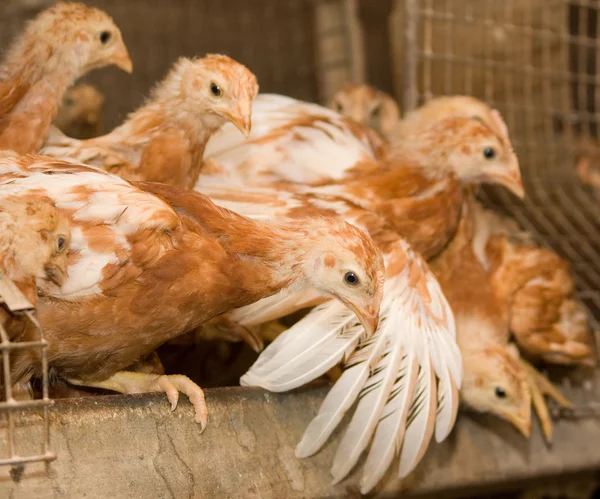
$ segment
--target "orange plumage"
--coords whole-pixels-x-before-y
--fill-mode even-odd
[[[11,149],[21,154],[39,151],[47,136],[51,125],[66,90],[80,77],[91,70],[113,64],[131,73],[132,64],[118,28],[110,17],[102,11],[77,3],[65,3],[61,2],[44,11],[28,24],[23,33],[13,42],[0,66],[0,149]]]
[[[88,139],[99,135],[102,122],[102,109],[105,99],[104,95],[94,86],[85,84],[78,84],[71,88],[66,92],[53,124],[59,128],[62,132],[69,136],[79,139]]]
[[[41,152],[51,156],[63,158],[73,158],[84,163],[103,168],[128,180],[138,180],[167,183],[181,187],[191,188],[196,182],[203,165],[204,148],[212,133],[226,122],[232,122],[246,135],[250,132],[252,103],[258,89],[255,76],[243,65],[226,56],[210,54],[203,58],[193,59],[181,58],[164,79],[153,90],[147,103],[130,115],[125,122],[107,135],[83,141],[68,138],[55,129]]]
[[[338,297],[355,310],[371,329],[376,328],[383,266],[381,256],[369,236],[351,225],[324,218],[299,220],[288,223],[258,223],[217,207],[202,195],[159,184],[140,184],[136,187],[118,177],[91,167],[36,156],[8,157],[0,159],[0,182],[3,191],[26,195],[34,191],[52,199],[79,236],[72,242],[68,260],[68,279],[60,286],[54,284],[38,302],[37,313],[49,341],[48,356],[50,368],[59,376],[76,384],[112,389],[125,392],[164,390],[175,405],[178,391],[182,390],[192,398],[199,422],[205,424],[206,410],[201,390],[184,376],[169,377],[121,371],[165,342],[232,308],[242,306],[291,286],[309,288],[313,286],[325,293]],[[11,365],[15,383],[41,371],[37,352],[18,351]],[[353,287],[344,284],[343,274],[349,271],[361,276],[361,285]]]

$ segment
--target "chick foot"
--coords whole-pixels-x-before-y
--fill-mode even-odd
[[[201,425],[201,432],[203,432],[207,424],[208,411],[202,389],[185,375],[160,375],[126,371],[119,371],[105,381],[82,380],[70,378],[66,381],[74,385],[99,388],[127,394],[159,392],[165,392],[171,405],[172,412],[177,406],[180,391],[188,396],[195,410],[195,421]]]
[[[526,373],[528,384],[531,392],[534,409],[540,421],[546,441],[550,444],[552,440],[553,429],[548,408],[544,398],[545,394],[556,402],[562,407],[567,408],[572,408],[572,403],[545,377],[533,366],[528,362],[521,358],[520,361]]]
[[[273,341],[288,328],[276,320],[273,320],[260,325],[260,331],[259,333],[262,339],[268,341],[272,342]]]

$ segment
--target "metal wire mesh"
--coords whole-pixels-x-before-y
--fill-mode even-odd
[[[4,400],[0,400],[0,428],[5,425],[7,429],[4,436],[7,442],[3,446],[6,452],[0,452],[0,465],[10,465],[18,467],[30,462],[41,461],[52,461],[56,456],[50,449],[49,420],[49,407],[52,402],[49,398],[48,391],[48,379],[47,344],[42,327],[37,320],[33,307],[14,284],[3,275],[0,270],[0,306],[12,316],[20,317],[30,322],[39,333],[39,341],[29,341],[11,342],[8,333],[0,323],[0,347],[1,361],[0,386],[4,386]],[[39,353],[42,365],[42,398],[37,400],[33,399],[24,400],[19,397],[15,397],[13,382],[11,378],[11,353],[24,350]],[[40,451],[32,453],[19,448],[15,430],[17,416],[24,411],[40,410],[43,422],[40,447]]]
[[[352,63],[349,48],[346,0],[226,0],[152,0],[81,0],[85,3],[101,9],[111,15],[121,30],[134,64],[134,75],[128,75],[114,68],[106,68],[94,72],[82,80],[95,84],[107,97],[104,107],[103,131],[108,131],[122,122],[126,115],[142,103],[150,88],[163,77],[176,60],[182,56],[193,57],[213,52],[226,54],[248,66],[257,76],[262,92],[275,92],[306,100],[324,102],[341,84],[350,78]],[[0,21],[0,49],[6,46],[22,28],[25,21],[53,3],[53,0],[11,0],[13,6]]]

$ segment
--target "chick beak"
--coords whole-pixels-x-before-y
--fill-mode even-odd
[[[522,200],[525,196],[525,191],[522,179],[519,171],[517,170],[516,172],[512,172],[506,176],[502,176],[497,179],[497,183],[504,186],[516,196]]]
[[[239,109],[238,112],[234,114],[228,114],[229,119],[242,133],[247,139],[250,135],[251,129],[251,110],[245,112]]]
[[[44,269],[48,280],[58,286],[61,287],[68,278],[67,272],[58,266],[57,265],[47,264]]]
[[[117,47],[116,47],[110,62],[122,70],[128,73],[132,73],[133,65],[127,49],[124,43],[121,41]]]
[[[353,311],[369,336],[371,336],[377,331],[379,320],[379,303],[377,306],[369,305],[363,308],[359,308],[352,303],[342,299],[342,302]]]
[[[518,414],[508,413],[503,416],[516,427],[522,435],[523,434],[526,438],[529,438],[531,433],[531,414],[529,411],[525,414]]]

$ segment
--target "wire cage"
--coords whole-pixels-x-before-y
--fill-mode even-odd
[[[594,192],[580,182],[574,170],[583,141],[598,141],[600,113],[600,40],[598,36],[599,0],[330,0],[88,0],[83,1],[109,12],[121,29],[134,63],[134,74],[130,76],[108,67],[85,78],[110,97],[105,104],[104,132],[112,128],[141,103],[151,86],[160,79],[179,56],[193,56],[211,52],[225,53],[247,65],[257,76],[262,92],[275,92],[310,101],[325,103],[338,88],[350,81],[364,81],[395,95],[405,112],[436,96],[458,94],[472,95],[497,108],[505,118],[521,165],[528,198],[521,202],[499,188],[482,190],[484,201],[512,215],[523,226],[572,262],[580,297],[592,312],[595,330],[600,316],[600,208]],[[49,449],[47,371],[44,363],[42,400],[25,403],[14,400],[6,382],[6,402],[0,402],[0,452],[6,447],[8,455],[0,455],[0,464],[20,464],[33,460],[49,461],[55,456]],[[50,0],[7,0],[5,15],[0,20],[0,50],[22,29],[24,21],[54,2]],[[30,408],[42,411],[42,451],[21,455],[15,438],[19,426],[18,411]],[[32,322],[36,319],[28,306],[12,306],[0,275],[0,293],[10,310],[23,311]],[[5,370],[14,347],[0,328],[2,353]],[[568,393],[578,403],[589,403],[590,397],[600,401],[600,393],[583,396]],[[40,349],[43,360],[46,344],[40,327],[40,341],[26,346]]]
[[[519,159],[527,194],[526,201],[520,202],[503,190],[485,189],[483,196],[486,202],[498,206],[515,217],[522,227],[535,233],[572,263],[580,296],[596,317],[600,317],[600,247],[598,237],[600,226],[598,203],[592,191],[583,185],[576,175],[575,166],[581,142],[597,139],[600,93],[596,62],[600,56],[600,39],[596,37],[599,1],[540,0],[496,2],[492,0],[408,0],[403,3],[402,14],[405,27],[402,101],[406,111],[437,95],[463,94],[478,97],[500,110],[506,121]]]
[[[25,318],[37,329],[39,336],[39,341],[17,342],[11,342],[5,328],[0,323],[0,345],[1,361],[0,384],[4,389],[4,400],[0,402],[0,418],[6,420],[6,434],[0,440],[4,445],[0,446],[5,452],[0,452],[0,465],[11,465],[15,474],[26,463],[40,461],[51,461],[57,457],[50,449],[49,418],[49,407],[52,403],[48,395],[48,377],[47,344],[43,330],[36,317],[33,305],[28,301],[14,284],[0,272],[0,308],[0,316],[3,312],[13,316]],[[13,386],[10,373],[11,353],[25,350],[35,352],[41,357],[42,365],[42,398],[37,400],[14,393],[17,387]],[[19,415],[27,411],[35,411],[42,417],[42,426],[40,438],[39,452],[21,448],[17,439],[15,428]]]

